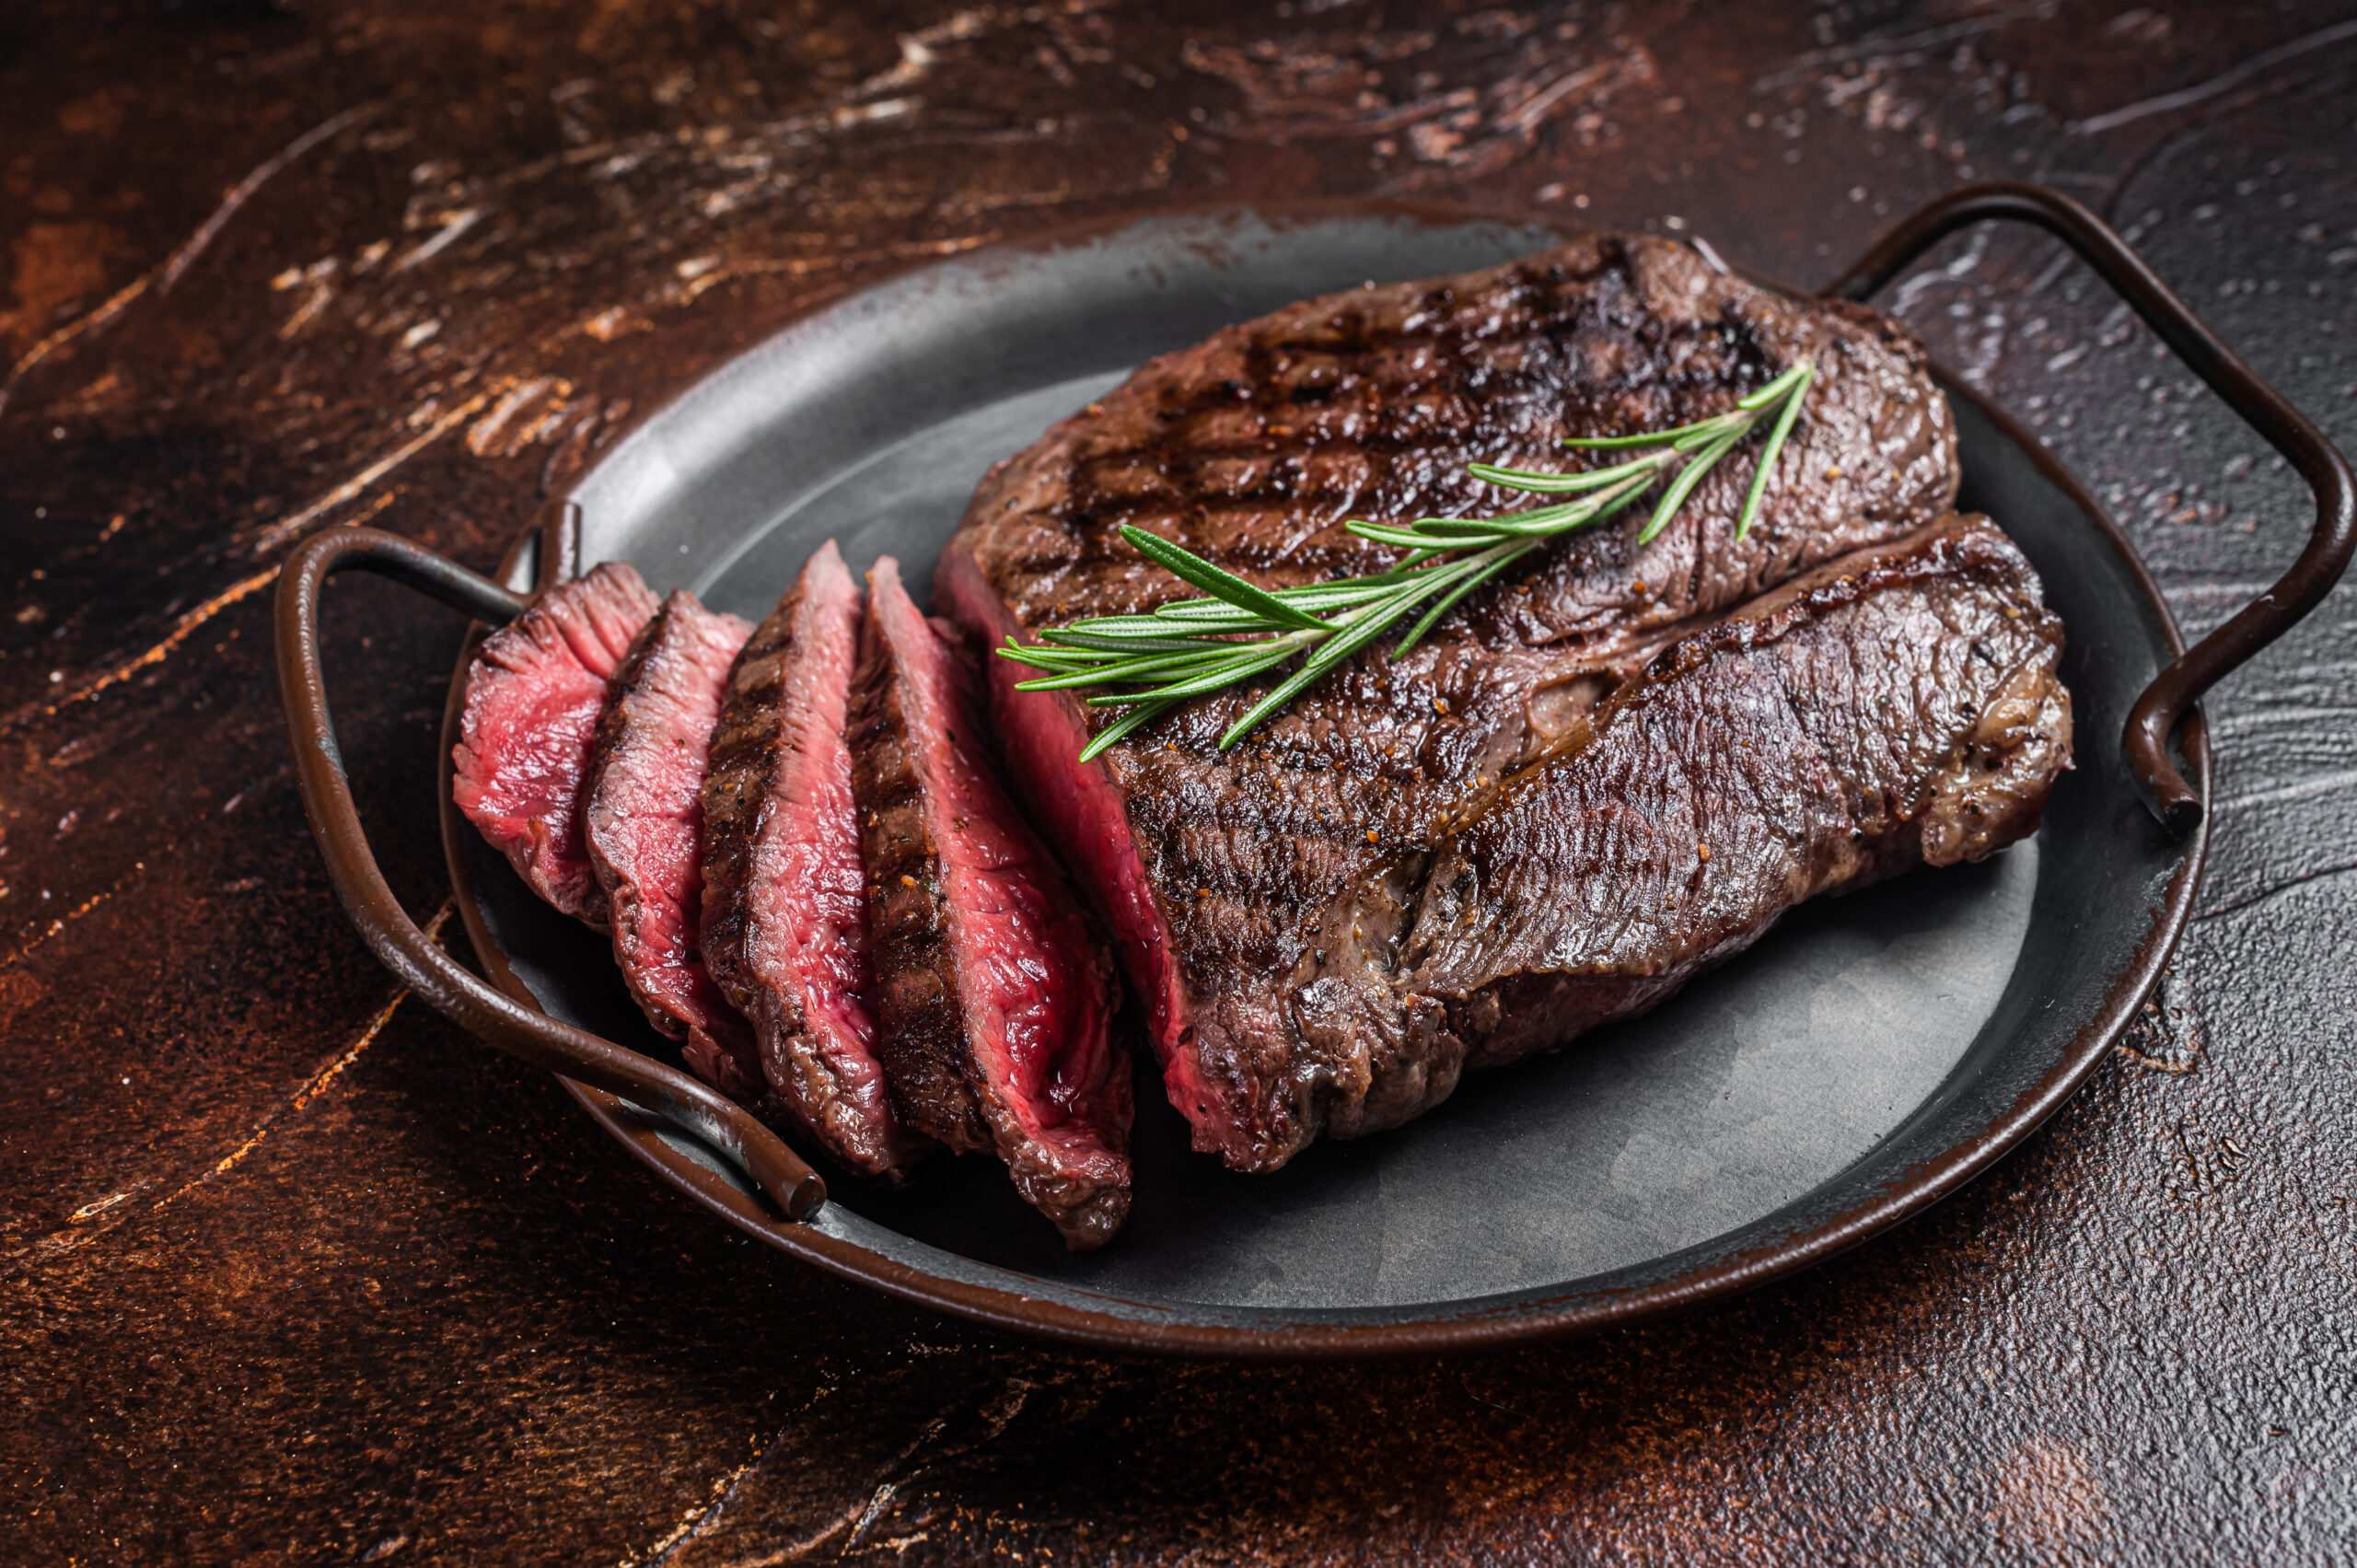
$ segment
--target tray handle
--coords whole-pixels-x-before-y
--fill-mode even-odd
[[[412,923],[383,878],[358,818],[336,743],[324,684],[318,633],[319,592],[328,577],[350,568],[373,572],[494,625],[520,614],[529,601],[411,541],[371,528],[326,529],[296,551],[282,574],[276,606],[276,664],[296,779],[310,827],[341,903],[379,960],[430,1005],[485,1041],[534,1066],[623,1097],[725,1154],[792,1219],[807,1220],[827,1198],[823,1180],[771,1130],[729,1098],[674,1068],[525,1006],[463,969]]]
[[[2208,688],[2284,633],[2325,598],[2347,567],[2357,541],[2357,483],[2345,459],[2317,428],[2219,340],[2113,228],[2083,204],[2057,192],[2027,183],[2000,182],[1968,186],[1926,205],[1901,222],[1824,293],[1829,296],[1862,302],[1951,232],[1983,221],[2010,220],[2038,225],[2063,240],[2109,285],[2205,383],[2298,470],[2315,493],[2318,514],[2306,545],[2281,580],[2160,672],[2132,705],[2122,744],[2139,796],[2169,832],[2183,835],[2200,823],[2205,807],[2171,759],[2167,741],[2181,719]]]

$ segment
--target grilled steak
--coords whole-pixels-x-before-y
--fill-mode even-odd
[[[1394,1125],[1446,1098],[1462,1067],[1504,1064],[1654,1006],[1695,975],[1744,949],[1799,901],[1861,887],[1918,865],[1977,860],[2034,831],[2049,788],[2070,757],[2071,703],[2055,673],[2062,634],[2026,560],[1984,517],[1951,517],[1911,538],[1829,565],[1663,652],[1538,763],[1506,781],[1432,855],[1411,855],[1361,883],[1341,907],[1328,946],[1314,951],[1295,993],[1295,1024],[1323,1063],[1341,1063],[1329,1130],[1341,1136]]]
[[[929,624],[909,599],[889,556],[877,563],[850,728],[855,793],[865,834],[882,1055],[898,1104],[911,1124],[958,1152],[996,1151],[1023,1197],[1046,1214],[1075,1250],[1102,1245],[1120,1228],[1129,1207],[1130,1070],[1108,1033],[1118,993],[1110,962],[1055,861],[1032,834],[998,780],[987,745],[981,684],[954,626]]]
[[[539,895],[563,912],[604,930],[608,904],[587,856],[583,821],[589,749],[611,677],[641,626],[654,614],[657,602],[633,568],[610,562],[574,582],[552,587],[515,621],[486,637],[470,672],[459,742],[454,748],[454,798],[464,814]]]
[[[1154,362],[985,478],[936,574],[938,606],[988,644],[1086,615],[1133,612],[1190,591],[1120,541],[1120,524],[1142,525],[1269,587],[1384,569],[1398,554],[1346,533],[1346,518],[1495,514],[1524,500],[1467,478],[1468,461],[1562,469],[1561,438],[1662,428],[1719,412],[1805,355],[1819,374],[1748,537],[1734,538],[1758,443],[1731,454],[1650,545],[1634,542],[1644,513],[1550,546],[1520,578],[1477,593],[1396,665],[1382,647],[1346,665],[1227,754],[1214,742],[1260,691],[1235,690],[1178,709],[1085,767],[1074,760],[1095,720],[1074,694],[1015,692],[1029,670],[992,660],[1001,740],[1022,793],[1105,912],[1131,981],[1145,997],[1170,1096],[1203,1148],[1242,1169],[1272,1169],[1352,1107],[1362,1086],[1291,1023],[1291,986],[1327,926],[1329,902],[1405,851],[1424,850],[1485,784],[1541,752],[1664,644],[1826,560],[1910,532],[1950,508],[1957,483],[1952,422],[1919,345],[1894,322],[1857,306],[1786,300],[1720,273],[1690,250],[1652,238],[1593,237],[1486,272],[1312,299]]]
[[[764,1084],[751,1028],[721,995],[698,955],[702,898],[701,790],[705,779],[707,749],[732,660],[753,629],[737,617],[708,611],[686,590],[677,590],[639,633],[615,673],[591,749],[585,828],[588,855],[608,901],[615,958],[633,993],[656,1030],[685,1042],[683,1056],[699,1075],[738,1100],[758,1100]]]
[[[798,579],[737,656],[712,743],[702,797],[704,827],[702,957],[723,993],[755,1026],[763,1070],[777,1098],[844,1166],[895,1181],[929,1144],[900,1126],[876,1054],[876,1020],[870,1008],[864,877],[844,734],[847,693],[858,654],[861,598],[831,540],[809,559]]]

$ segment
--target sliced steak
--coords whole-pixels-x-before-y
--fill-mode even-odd
[[[876,564],[850,735],[865,847],[883,1059],[897,1099],[910,1123],[958,1152],[994,1151],[1004,1160],[1023,1198],[1045,1213],[1074,1250],[1100,1246],[1119,1229],[1129,1208],[1131,1093],[1128,1063],[1109,1034],[1118,993],[1111,962],[1054,859],[1032,833],[996,777],[974,656],[949,623],[929,623],[907,597],[891,557]]]
[[[929,1144],[900,1125],[876,1051],[876,1021],[870,1007],[864,873],[844,734],[847,694],[858,653],[862,598],[831,540],[811,557],[795,584],[744,645],[730,670],[702,789],[703,855],[702,958],[726,996],[755,1026],[762,1069],[777,1098],[840,1162],[860,1173],[897,1180]]]
[[[657,603],[633,567],[608,562],[574,582],[552,587],[513,622],[486,637],[470,672],[459,742],[454,748],[454,796],[459,807],[538,894],[560,910],[603,930],[608,923],[607,900],[588,858],[584,820],[589,750],[611,676]]]
[[[2033,832],[2052,784],[2070,760],[2071,706],[2056,673],[2063,635],[2026,561],[1984,517],[1952,517],[1911,539],[1829,566],[1663,652],[1540,762],[1504,783],[1474,819],[1438,846],[1396,942],[1330,947],[1295,994],[1297,1026],[1334,1058],[1354,1062],[1369,1088],[1330,1128],[1341,1134],[1391,1125],[1445,1098],[1461,1068],[1504,1064],[1655,1006],[1697,974],[1743,950],[1801,900],[1860,888],[1915,866],[1979,859]],[[1369,926],[1388,924],[1414,865],[1356,889]]]
[[[708,749],[732,660],[753,629],[738,617],[708,611],[686,590],[676,590],[636,637],[613,678],[593,744],[588,773],[586,838],[588,855],[608,901],[615,958],[634,997],[657,1031],[685,1042],[683,1055],[697,1074],[738,1100],[757,1100],[764,1083],[751,1028],[726,1001],[700,958],[702,805]]]
[[[1144,994],[1171,1100],[1192,1122],[1196,1145],[1243,1169],[1273,1169],[1364,1090],[1351,1062],[1328,1060],[1289,1023],[1292,979],[1323,936],[1333,898],[1408,850],[1423,850],[1482,785],[1539,753],[1665,643],[1818,563],[1925,526],[1951,506],[1958,481],[1952,421],[1919,344],[1896,323],[1859,306],[1783,299],[1719,273],[1689,249],[1645,238],[1591,237],[1487,272],[1334,296],[1293,306],[1161,359],[986,477],[936,575],[938,607],[990,645],[1085,615],[1133,612],[1190,591],[1120,541],[1119,527],[1136,523],[1271,587],[1380,569],[1398,556],[1343,529],[1347,518],[1495,514],[1528,501],[1467,478],[1472,460],[1548,470],[1574,465],[1561,438],[1666,427],[1719,412],[1805,355],[1819,374],[1749,536],[1734,538],[1759,443],[1730,455],[1650,545],[1635,543],[1645,513],[1553,544],[1519,577],[1475,594],[1399,663],[1378,644],[1225,755],[1215,739],[1264,688],[1223,692],[1174,712],[1085,767],[1074,760],[1097,719],[1075,695],[1014,691],[1031,670],[992,660],[1001,741],[1021,792],[1104,911],[1132,983]]]

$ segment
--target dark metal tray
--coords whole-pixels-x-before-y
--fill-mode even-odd
[[[836,536],[855,569],[888,550],[907,563],[916,593],[982,470],[1153,355],[1291,300],[1362,281],[1462,271],[1544,247],[1557,230],[1427,210],[1362,206],[1166,215],[968,257],[889,280],[796,322],[656,413],[510,554],[503,588],[387,534],[332,529],[298,552],[281,589],[280,668],[306,806],[345,905],[381,957],[424,997],[494,1044],[558,1072],[595,1119],[666,1179],[746,1231],[799,1258],[943,1310],[1103,1346],[1259,1356],[1391,1354],[1486,1345],[1619,1323],[1748,1287],[1848,1248],[1953,1191],[2021,1139],[2075,1089],[2146,997],[2182,928],[2202,865],[2210,755],[2193,698],[2322,598],[2357,537],[2348,468],[2316,431],[2247,370],[2091,214],[2033,187],[1964,191],[1910,219],[1834,291],[1862,298],[1952,228],[1990,216],[2035,220],[2068,238],[2317,489],[2318,527],[2291,575],[2190,655],[2128,541],[2090,496],[2003,412],[1946,378],[1960,431],[1966,508],[1988,511],[2030,555],[2065,623],[2079,748],[2037,838],[1981,865],[1924,874],[1800,911],[1739,960],[1651,1016],[1511,1072],[1470,1078],[1446,1107],[1393,1133],[1313,1148],[1274,1177],[1237,1177],[1192,1154],[1150,1070],[1138,1085],[1137,1203],[1125,1236],[1100,1254],[1068,1256],[987,1160],[938,1161],[901,1193],[819,1177],[769,1130],[688,1076],[632,1006],[600,938],[539,903],[451,806],[447,761],[475,627],[460,657],[444,734],[444,836],[459,911],[493,987],[469,975],[412,927],[375,871],[337,761],[316,652],[319,589],[341,567],[378,570],[496,623],[585,560],[628,559],[656,586],[688,585],[715,607],[761,617],[814,545]]]

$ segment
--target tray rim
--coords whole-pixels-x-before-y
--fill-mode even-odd
[[[1150,1320],[1090,1310],[1022,1292],[944,1278],[772,1213],[759,1200],[664,1142],[656,1121],[613,1094],[554,1074],[590,1117],[653,1173],[745,1234],[836,1275],[912,1303],[977,1322],[1095,1349],[1211,1359],[1306,1361],[1387,1359],[1477,1351],[1583,1336],[1734,1296],[1823,1262],[1933,1207],[1974,1179],[2033,1132],[2082,1086],[2151,994],[2188,923],[2208,854],[2208,813],[2188,835],[2146,935],[2053,1068],[1979,1133],[1911,1169],[1897,1187],[1773,1244],[1715,1260],[1663,1281],[1552,1310],[1537,1305],[1506,1313],[1478,1308],[1386,1322],[1267,1327]],[[1384,219],[1439,226],[1483,225],[1568,235],[1585,231],[1546,215],[1427,203],[1342,197],[1275,203],[1220,203],[1123,212],[995,243],[946,261],[930,259],[878,271],[850,290],[810,303],[648,411],[633,433],[655,424],[705,383],[775,338],[846,307],[881,286],[917,274],[1087,246],[1150,221],[1259,221],[1280,232],[1341,220]],[[545,1011],[490,935],[464,855],[464,824],[449,784],[466,671],[487,629],[472,621],[461,642],[446,705],[437,757],[437,796],[444,855],[459,919],[484,973],[505,994],[536,1012]],[[2096,525],[2154,618],[2173,657],[2187,645],[2165,597],[2129,537],[2082,482],[2008,412],[1933,360],[1931,367],[1945,394],[1967,401]],[[2202,800],[2211,798],[2212,758],[2200,706],[2188,709],[2178,744]],[[502,559],[496,580],[508,584],[540,535],[527,528]],[[1794,297],[1816,297],[1736,264],[1745,278]]]

